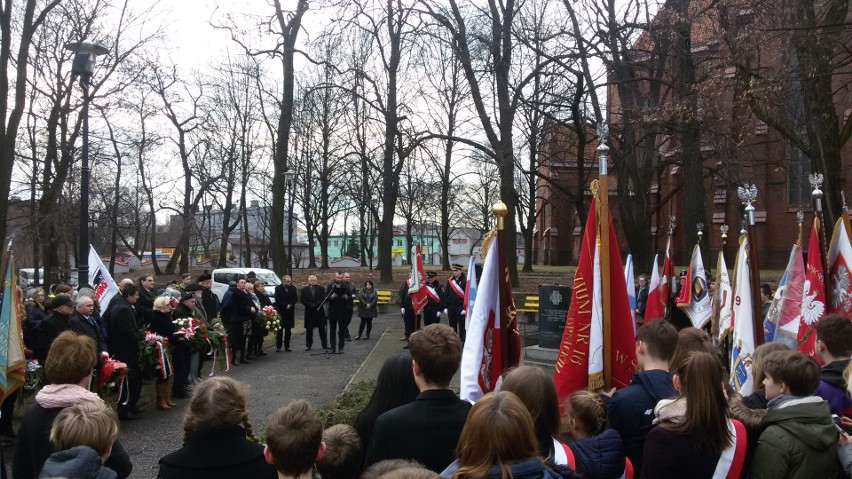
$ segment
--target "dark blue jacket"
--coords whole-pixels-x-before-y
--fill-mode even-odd
[[[101,462],[101,458],[96,451],[87,446],[77,446],[66,450],[53,453],[46,461],[41,471],[40,478],[73,478],[110,479],[117,479],[116,472],[104,466]]]
[[[574,442],[570,446],[575,456],[575,462],[578,470],[584,479],[616,479],[622,476],[625,470],[625,453],[620,435],[614,429],[606,429],[602,434],[593,437],[581,439]]]
[[[511,464],[510,466],[511,476],[514,479],[566,479],[575,476],[568,468],[558,468],[558,471],[546,466],[539,457]],[[499,468],[495,465],[489,470],[487,478],[492,479],[501,478],[502,474]]]
[[[615,392],[607,404],[608,416],[610,426],[620,434],[626,455],[631,461],[636,472],[641,471],[641,464],[645,438],[652,425],[654,414],[653,410],[659,400],[675,397],[675,392],[672,381],[672,373],[660,370],[636,372],[631,380],[631,385]]]

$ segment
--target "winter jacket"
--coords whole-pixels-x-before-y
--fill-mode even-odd
[[[41,471],[40,478],[92,479],[113,479],[117,478],[116,472],[104,466],[101,462],[101,458],[96,451],[87,446],[77,446],[66,450],[53,453],[45,463]]]
[[[607,429],[602,433],[596,436],[575,441],[570,446],[574,454],[577,472],[581,473],[583,478],[590,479],[615,479],[621,477],[625,470],[625,455],[621,437],[614,429]]]
[[[654,408],[659,400],[671,398],[675,396],[671,373],[663,370],[651,370],[634,373],[630,386],[615,392],[607,404],[608,417],[610,426],[618,432],[621,437],[625,453],[632,463],[638,478],[642,467],[642,459],[645,437],[650,429],[654,418]]]
[[[70,329],[69,316],[64,315],[55,310],[51,314],[41,321],[35,333],[34,345],[27,345],[33,348],[34,356],[41,364],[44,364],[52,343],[61,333]]]
[[[838,447],[838,455],[843,472],[846,474],[846,477],[852,477],[852,444],[846,444]]]
[[[764,478],[780,479],[785,478],[838,478],[838,464],[836,446],[837,434],[827,402],[816,396],[811,396],[802,398],[781,396],[770,401],[768,411],[762,422],[762,430],[752,462],[749,477],[757,479]]]
[[[266,462],[263,455],[264,447],[246,439],[246,431],[238,425],[222,425],[208,428],[192,435],[183,447],[159,459],[159,478],[166,479],[220,479],[231,478],[274,479],[278,477],[275,467]]]
[[[843,376],[844,369],[850,364],[850,359],[845,359],[831,362],[822,368],[821,376],[819,386],[814,394],[815,395],[827,401],[832,414],[845,415],[852,416],[852,399],[846,389],[846,382]]]
[[[569,469],[562,467],[558,467],[553,469],[545,465],[540,458],[536,458],[510,464],[511,477],[514,479],[566,479],[575,476]],[[489,471],[487,477],[490,479],[502,478],[502,473],[498,466],[494,465]]]
[[[751,394],[742,398],[742,403],[749,408],[754,409],[761,409],[765,410],[767,408],[768,400],[766,399],[766,395],[765,390],[761,388],[756,390]]]
[[[133,306],[125,298],[117,297],[111,303],[105,316],[108,331],[107,346],[110,353],[118,360],[126,363],[129,369],[138,370],[139,345],[141,338],[140,332],[137,328],[136,312]]]
[[[374,288],[368,290],[365,288],[360,291],[358,298],[359,300],[359,311],[358,316],[362,318],[375,318],[377,315],[376,307],[377,303],[377,293]],[[369,304],[369,308],[365,307]]]

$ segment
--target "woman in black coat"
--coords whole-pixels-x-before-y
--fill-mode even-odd
[[[376,316],[377,293],[374,288],[373,281],[367,280],[358,296],[359,302],[359,313],[360,321],[358,334],[355,339],[361,340],[366,327],[366,334],[365,339],[369,340],[372,327],[372,321]]]
[[[187,383],[190,372],[190,367],[192,351],[185,337],[181,335],[175,335],[172,341],[172,348],[174,372],[174,377],[172,389],[172,394],[178,398],[188,398]],[[181,301],[172,313],[172,320],[193,318],[196,299],[193,293],[184,292],[181,297]],[[175,333],[179,328],[175,324]]]
[[[250,340],[250,354],[255,357],[266,355],[263,351],[263,345],[264,337],[268,335],[269,331],[258,321],[253,322],[252,336]],[[258,313],[265,307],[272,306],[272,301],[267,294],[265,290],[265,283],[261,280],[256,280],[253,285],[253,293],[257,299]]]
[[[241,363],[247,363],[246,355],[246,337],[250,335],[250,325],[253,317],[257,310],[250,295],[246,290],[246,278],[239,278],[229,298],[223,301],[223,321],[226,327],[230,346],[232,350],[233,365],[237,366]]]
[[[159,462],[160,468],[158,477],[164,479],[178,478],[183,479],[212,479],[241,477],[263,479],[277,479],[277,472],[274,466],[267,463],[264,457],[264,447],[256,443],[248,419],[246,394],[241,384],[229,377],[213,377],[196,386],[191,403],[184,419],[184,447],[161,458]]]

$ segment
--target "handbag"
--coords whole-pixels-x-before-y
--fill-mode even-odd
[[[242,323],[243,331],[243,335],[246,336],[250,336],[252,332],[252,323],[251,319],[244,319]]]

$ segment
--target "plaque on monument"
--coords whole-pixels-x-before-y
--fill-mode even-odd
[[[567,312],[569,308],[572,291],[570,287],[558,285],[539,285],[539,348],[559,349],[565,325]]]

